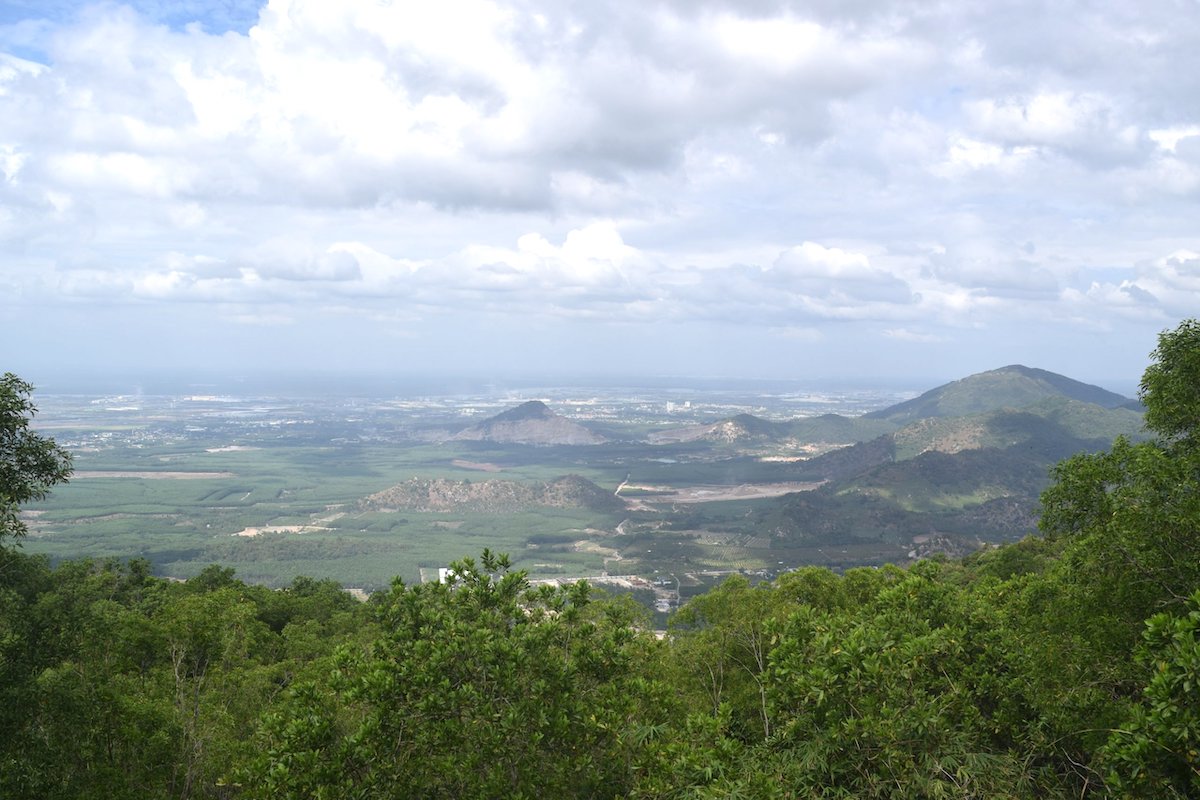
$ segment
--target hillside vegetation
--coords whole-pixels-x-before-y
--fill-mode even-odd
[[[759,512],[759,524],[771,531],[774,544],[841,544],[858,541],[890,541],[918,555],[936,551],[928,546],[931,536],[942,552],[965,554],[987,542],[1016,540],[1036,527],[1040,494],[1050,483],[1052,465],[1069,456],[1103,450],[1119,437],[1145,438],[1142,414],[1125,407],[1108,408],[1062,396],[1053,384],[1039,383],[1039,400],[1019,409],[1002,407],[967,416],[933,416],[913,421],[892,433],[810,459],[795,466],[797,478],[826,483],[814,492],[787,497],[774,508]],[[984,374],[984,386],[1003,380],[1025,385],[1026,375],[1011,368]],[[893,419],[930,405],[904,403],[880,413]],[[1101,394],[1111,402],[1126,401],[1118,395]],[[1068,387],[1085,385],[1062,378]],[[973,385],[972,378],[951,385]],[[1079,389],[1076,394],[1097,396]],[[977,395],[972,404],[985,402]]]
[[[910,423],[892,434],[898,459],[903,460],[931,451],[950,453],[983,448],[1002,449],[1046,439],[1052,448],[1065,439],[1096,449],[1104,448],[1120,435],[1140,438],[1143,425],[1142,414],[1128,408],[1108,408],[1062,397],[1050,397],[1019,408],[1004,408],[961,417],[936,416],[923,418]]]
[[[1128,404],[1129,400],[1121,395],[1044,370],[1013,365],[973,375],[933,389],[912,400],[875,412],[867,413],[866,418],[885,420],[900,424],[927,417],[967,416],[1001,408],[1022,408],[1050,398],[1065,398],[1113,409]]]

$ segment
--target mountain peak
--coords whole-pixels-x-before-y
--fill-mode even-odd
[[[605,441],[604,437],[594,433],[578,423],[554,412],[541,400],[531,400],[500,413],[458,433],[452,438],[458,440],[482,440],[505,443],[541,445],[580,445],[597,444]]]
[[[541,400],[529,400],[490,418],[484,423],[509,422],[516,422],[528,420],[547,420],[558,416]]]
[[[1007,408],[1022,408],[1050,398],[1061,397],[1114,409],[1130,402],[1124,396],[1045,370],[1014,364],[969,376],[933,389],[911,400],[865,415],[870,418],[886,419],[901,424],[922,418],[971,415]]]

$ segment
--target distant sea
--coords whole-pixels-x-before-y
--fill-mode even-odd
[[[871,379],[773,378],[725,378],[717,376],[672,376],[434,375],[391,375],[321,372],[299,373],[267,372],[234,372],[226,373],[169,371],[125,372],[62,372],[47,370],[33,376],[21,376],[34,382],[37,394],[84,395],[205,395],[303,397],[356,397],[499,396],[553,391],[595,389],[614,394],[644,390],[667,392],[673,390],[764,395],[803,393],[877,392],[889,396],[914,396],[944,381],[891,381]]]

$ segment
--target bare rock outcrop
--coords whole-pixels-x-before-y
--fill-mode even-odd
[[[601,511],[615,511],[624,507],[624,503],[611,492],[578,475],[568,475],[545,483],[522,483],[517,481],[493,479],[479,482],[416,478],[367,497],[359,505],[366,509],[384,511],[512,513],[535,508],[585,508]]]

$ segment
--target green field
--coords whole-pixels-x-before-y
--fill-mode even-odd
[[[506,551],[533,574],[596,574],[604,569],[601,555],[543,543],[548,538],[573,542],[586,537],[585,528],[612,530],[620,520],[580,510],[536,509],[517,514],[370,513],[357,507],[363,497],[415,477],[479,481],[494,477],[523,481],[546,481],[570,472],[615,488],[618,469],[592,468],[553,448],[493,448],[465,443],[455,446],[407,446],[353,445],[317,447],[284,443],[253,445],[259,449],[207,452],[228,445],[217,440],[182,448],[174,446],[111,449],[76,454],[76,476],[44,502],[29,505],[31,533],[24,548],[56,558],[97,557],[148,557],[164,575],[188,577],[214,561],[235,567],[245,579],[280,585],[298,574],[332,577],[349,585],[371,588],[386,585],[394,575],[416,581],[421,567],[437,567],[486,547]],[[452,460],[502,463],[501,471],[493,473],[453,466]],[[301,527],[301,532],[264,532],[254,537],[236,534],[273,527]],[[163,477],[91,477],[103,471],[155,474]],[[225,473],[222,477],[188,478],[187,473]]]
[[[705,449],[702,443],[651,445],[627,441],[587,447],[538,447],[480,442],[338,441],[339,425],[284,431],[233,426],[174,435],[143,436],[137,429],[76,450],[76,477],[43,502],[31,504],[26,550],[56,559],[145,557],[161,575],[186,579],[213,562],[234,568],[243,579],[279,587],[299,575],[334,579],[349,587],[377,590],[398,576],[411,583],[454,560],[488,549],[509,553],[515,565],[536,578],[629,574],[677,578],[679,591],[699,573],[738,571],[769,574],[809,563],[837,568],[904,560],[908,543],[873,531],[876,519],[865,519],[860,532],[827,541],[769,535],[781,498],[675,504],[672,488],[733,486],[795,480],[798,465]],[[365,497],[416,478],[479,482],[497,480],[535,484],[570,474],[583,476],[607,492],[628,479],[632,487],[622,490],[628,509],[529,507],[516,512],[382,510],[363,503]],[[872,490],[887,496],[905,487],[896,483]],[[104,471],[139,477],[95,477]],[[84,435],[69,429],[63,437]]]

